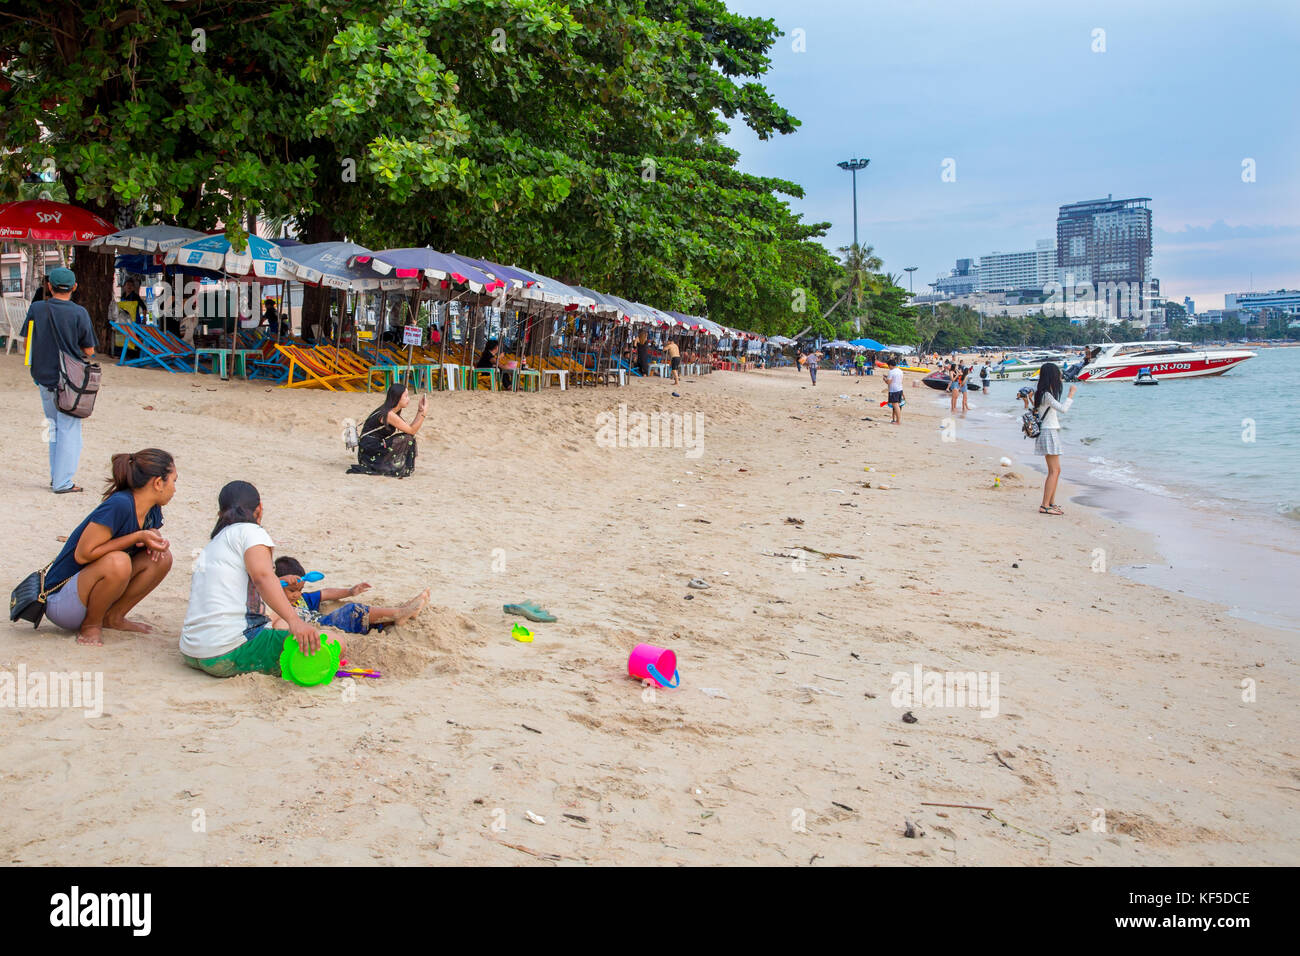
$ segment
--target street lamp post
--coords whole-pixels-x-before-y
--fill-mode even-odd
[[[852,185],[853,193],[853,243],[856,248],[858,244],[856,187],[856,172],[867,167],[871,160],[854,158],[849,160],[837,163],[838,167],[845,170],[851,171],[853,179]]]
[[[918,266],[911,266],[909,267],[905,267],[905,271],[908,273],[909,283],[909,295],[913,293],[912,282],[912,274],[917,270]]]

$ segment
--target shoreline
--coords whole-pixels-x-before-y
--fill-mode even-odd
[[[1300,633],[1300,614],[1289,590],[1300,577],[1300,535],[1290,547],[1279,537],[1295,523],[1295,519],[1248,502],[1234,503],[1240,514],[1219,513],[1198,504],[1213,499],[1215,492],[1200,486],[1182,485],[1182,494],[1155,491],[1154,479],[1140,473],[1132,482],[1108,480],[1091,472],[1103,470],[1085,445],[1067,434],[1061,437],[1064,447],[1062,481],[1072,489],[1069,500],[1097,511],[1115,521],[1152,537],[1161,561],[1116,567],[1116,572],[1170,592],[1183,593],[1222,605],[1235,617],[1294,633]],[[975,405],[970,413],[984,412],[984,416],[958,420],[958,436],[993,449],[1045,475],[1045,466],[1029,441],[1018,434],[1019,414],[1002,420],[996,411]],[[981,394],[979,402],[990,401]]]

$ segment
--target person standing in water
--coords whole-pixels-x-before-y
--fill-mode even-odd
[[[1062,451],[1059,435],[1060,427],[1059,415],[1069,411],[1078,387],[1072,384],[1064,402],[1060,401],[1063,384],[1061,369],[1054,363],[1045,363],[1040,370],[1034,400],[1035,413],[1040,420],[1040,432],[1035,441],[1035,453],[1044,455],[1047,468],[1042,500],[1039,510],[1041,514],[1062,515],[1063,511],[1055,504],[1055,496],[1061,472],[1060,458]]]

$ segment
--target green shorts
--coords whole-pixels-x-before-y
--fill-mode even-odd
[[[198,659],[182,654],[183,659],[187,665],[218,677],[228,677],[251,672],[259,672],[277,676],[281,674],[279,662],[285,640],[292,636],[290,631],[282,630],[263,629],[235,649],[217,657],[205,659]]]

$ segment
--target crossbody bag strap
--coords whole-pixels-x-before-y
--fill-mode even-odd
[[[58,584],[51,588],[47,588],[46,583],[46,576],[55,561],[51,560],[40,572],[40,591],[38,599],[42,602],[46,601],[49,595],[59,590],[70,578],[66,579]]]

